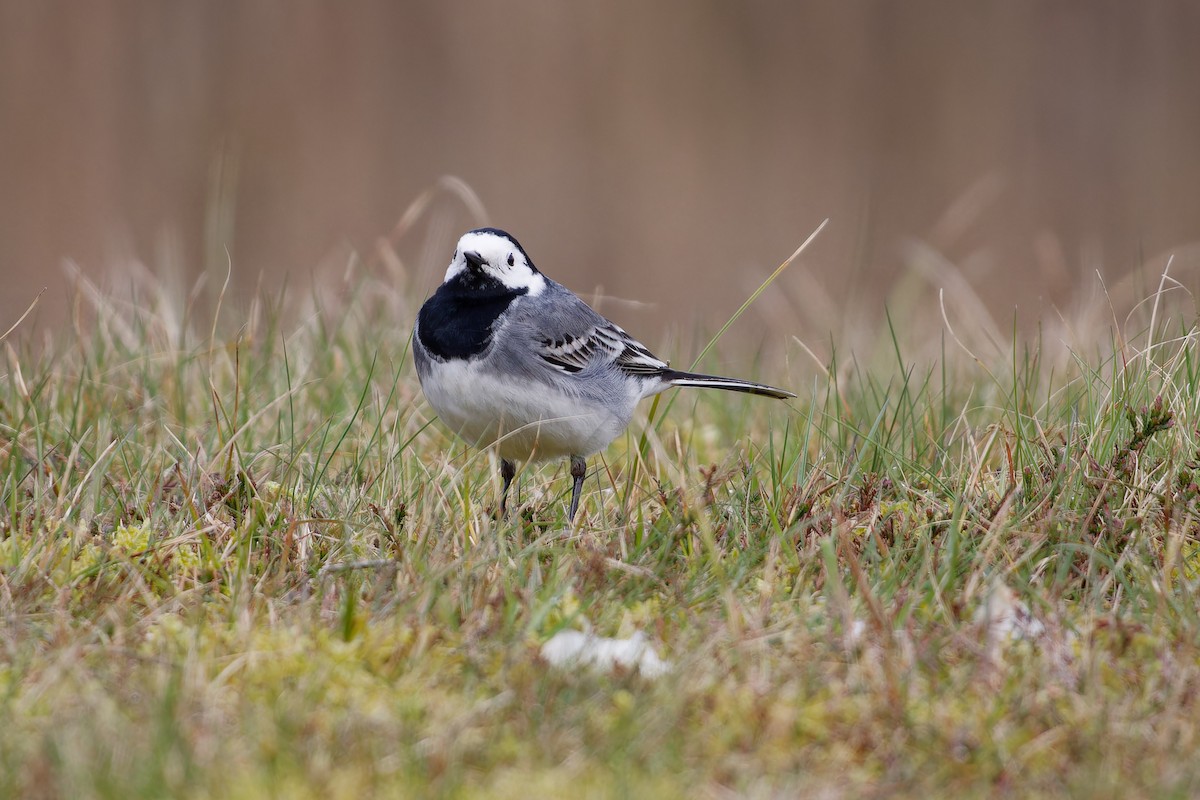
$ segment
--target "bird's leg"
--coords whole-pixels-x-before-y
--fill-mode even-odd
[[[505,459],[501,459],[500,466],[500,472],[503,482],[502,491],[499,508],[501,517],[506,516],[507,496],[516,471],[514,462]]]
[[[572,495],[568,513],[568,521],[572,522],[578,507],[581,493],[586,472],[586,461],[584,457],[572,454],[570,464],[570,472],[573,479],[573,484]]]

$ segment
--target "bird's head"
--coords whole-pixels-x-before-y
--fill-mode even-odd
[[[446,284],[454,281],[467,287],[500,288],[536,296],[544,290],[546,282],[515,238],[506,232],[495,228],[480,228],[468,232],[460,238],[445,277]]]

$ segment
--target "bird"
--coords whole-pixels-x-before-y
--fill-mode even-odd
[[[467,231],[458,241],[443,281],[419,309],[412,336],[412,353],[423,394],[442,422],[467,444],[481,448],[494,447],[500,458],[501,494],[499,510],[503,517],[517,463],[568,457],[573,485],[567,519],[573,525],[585,477],[587,457],[600,451],[625,430],[639,401],[674,387],[716,388],[781,399],[794,398],[795,393],[759,383],[673,369],[618,325],[596,312],[572,291],[542,274],[514,236],[499,228],[485,227]]]

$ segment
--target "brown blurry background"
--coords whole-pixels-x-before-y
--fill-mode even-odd
[[[117,285],[133,260],[193,279],[232,260],[235,285],[245,292],[258,282],[302,284],[343,268],[346,246],[368,255],[415,198],[444,175],[458,176],[477,193],[493,223],[517,234],[542,269],[575,289],[649,301],[658,312],[611,312],[644,328],[661,320],[709,326],[719,321],[826,216],[831,224],[776,293],[776,316],[793,314],[801,327],[880,315],[905,275],[920,274],[929,292],[953,270],[1002,322],[1019,306],[1025,322],[1073,299],[1098,270],[1114,283],[1140,268],[1155,275],[1173,252],[1172,273],[1191,286],[1200,258],[1193,244],[1200,236],[1200,2],[699,2],[270,2],[0,1],[0,330],[6,329],[42,286],[50,287],[36,313],[44,323],[68,304],[64,260]],[[438,280],[457,232],[478,223],[453,193],[443,192],[400,246],[422,293]]]

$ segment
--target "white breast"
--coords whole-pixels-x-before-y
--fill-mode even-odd
[[[465,441],[480,447],[495,445],[502,458],[522,461],[577,455],[586,456],[602,449],[627,427],[637,396],[613,398],[611,404],[602,405],[573,395],[546,384],[501,377],[480,367],[478,362],[452,360],[435,364],[422,381],[422,388],[430,404],[445,424]]]

